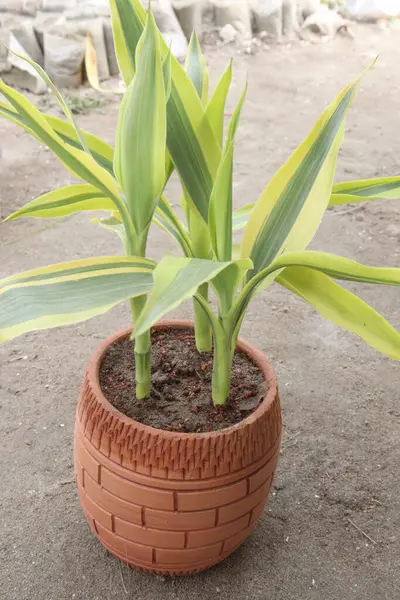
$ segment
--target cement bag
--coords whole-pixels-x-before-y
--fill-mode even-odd
[[[102,18],[86,19],[80,19],[66,20],[65,31],[59,31],[60,34],[71,39],[81,37],[83,40],[89,32],[94,48],[96,53],[98,74],[99,80],[102,81],[108,78],[110,74],[109,70],[105,37]]]
[[[171,0],[172,6],[179,21],[181,27],[187,39],[189,40],[194,30],[199,34],[201,30],[202,22],[202,18],[203,0]]]
[[[345,7],[350,16],[361,19],[370,20],[377,20],[381,18],[392,17],[398,16],[400,13],[400,0],[345,0]]]
[[[113,33],[112,24],[110,19],[104,19],[103,23],[104,33],[104,40],[106,49],[108,64],[110,75],[114,76],[119,74],[119,67],[116,55]]]
[[[82,81],[82,66],[84,58],[84,40],[81,36],[76,39],[62,37],[62,36],[44,32],[43,40],[44,48],[44,67],[46,72],[56,85],[61,88],[66,87],[78,87]]]
[[[75,19],[87,19],[99,17],[110,17],[110,9],[109,0],[82,0],[79,2],[73,2],[71,7],[66,6],[65,15],[68,20]]]
[[[40,0],[39,2],[40,6],[39,7],[42,11],[49,12],[62,12],[76,5],[77,1],[75,0]]]
[[[37,39],[43,54],[44,42],[43,38],[45,31],[50,31],[54,33],[58,33],[62,34],[65,30],[66,25],[66,21],[64,17],[59,13],[52,13],[39,11],[36,15],[36,17],[33,23],[34,28]]]
[[[7,12],[19,14],[24,15],[34,16],[38,8],[40,8],[40,0],[0,0],[0,12]]]
[[[232,25],[238,33],[238,36],[242,41],[247,40],[252,38],[252,32],[250,11],[248,3],[246,0],[211,0],[215,8],[216,21],[217,27],[223,27],[228,24]]]
[[[272,26],[272,30],[276,29],[271,21],[274,19],[273,15],[279,15],[278,18],[281,23],[282,17],[282,0],[250,0],[249,4],[255,23],[255,27],[257,31],[270,31]],[[280,23],[280,29],[283,27]]]
[[[12,67],[8,61],[8,51],[6,46],[9,45],[9,34],[13,29],[18,27],[22,24],[29,21],[27,17],[11,13],[0,13],[0,73],[8,72]]]

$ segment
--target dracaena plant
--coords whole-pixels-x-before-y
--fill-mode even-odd
[[[46,144],[73,174],[87,183],[69,186],[37,198],[8,218],[27,216],[52,218],[89,210],[108,210],[112,215],[99,224],[120,234],[127,256],[95,258],[52,266],[11,277],[0,282],[0,339],[7,340],[24,332],[81,321],[104,312],[122,300],[131,299],[135,339],[137,395],[140,399],[150,394],[150,325],[186,298],[194,296],[196,339],[198,350],[210,350],[212,333],[214,344],[214,367],[212,393],[215,404],[224,404],[228,398],[232,357],[248,304],[255,295],[276,281],[314,306],[322,315],[366,340],[371,346],[394,358],[400,359],[400,336],[380,315],[354,295],[334,283],[334,279],[399,285],[400,270],[366,267],[348,259],[324,253],[305,251],[329,205],[398,196],[400,177],[332,185],[338,152],[343,136],[345,118],[359,80],[349,85],[323,113],[308,137],[273,178],[258,201],[232,213],[232,183],[234,140],[245,95],[241,96],[224,138],[224,110],[232,73],[230,64],[208,101],[208,73],[196,36],[192,39],[185,69],[172,57],[155,26],[152,16],[148,16],[138,0],[112,0],[111,4],[117,57],[128,90],[121,105],[115,150],[99,138],[79,130],[61,96],[39,66],[31,63],[56,93],[69,122],[39,112],[25,97],[0,82],[0,91],[9,102],[0,104],[0,112]],[[186,257],[182,258],[165,257],[159,265],[145,258],[147,236],[152,220],[175,237]],[[164,194],[165,185],[175,168],[180,179],[187,226],[181,223]],[[233,229],[245,228],[241,249],[232,245]],[[207,296],[210,283],[217,297],[218,313],[211,311]]]

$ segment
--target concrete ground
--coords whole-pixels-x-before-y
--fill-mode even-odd
[[[27,335],[0,347],[0,431],[2,447],[0,458],[0,597],[5,600],[111,600],[125,598],[139,600],[351,600],[395,600],[400,597],[400,415],[399,366],[319,317],[312,309],[277,286],[252,304],[242,333],[269,355],[279,375],[285,427],[280,464],[271,500],[256,532],[231,558],[206,573],[178,580],[145,575],[125,567],[107,553],[92,535],[80,509],[73,481],[72,440],[76,401],[87,358],[102,338],[127,324],[130,315],[124,305],[101,317],[77,326]],[[364,79],[348,121],[348,133],[340,159],[337,180],[400,174],[400,33],[358,26],[355,41],[337,38],[332,44],[280,46],[253,56],[237,56],[233,97],[238,97],[248,68],[250,89],[237,144],[235,201],[238,207],[256,199],[272,174],[305,135],[324,106],[380,52],[378,64]],[[0,225],[1,275],[69,259],[121,252],[116,238],[92,225],[85,214],[58,222],[20,221]],[[328,213],[313,246],[372,264],[400,266],[400,203],[380,200],[367,206],[340,207]],[[3,217],[37,195],[72,180],[45,149],[11,123],[0,122],[0,141],[3,157],[0,163],[1,213]],[[92,111],[80,117],[80,124],[112,141],[117,117],[117,101],[93,101]],[[394,326],[400,327],[399,289],[350,286],[381,311]],[[154,230],[149,253],[156,258],[175,247],[166,235]],[[213,73],[221,71],[230,51],[208,52]],[[177,311],[180,316],[191,316],[189,303]],[[171,198],[176,204],[179,200],[174,187]]]

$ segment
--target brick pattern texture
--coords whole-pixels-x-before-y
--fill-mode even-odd
[[[281,415],[275,377],[271,368],[262,354],[255,352],[244,342],[240,343],[242,351],[249,353],[264,371],[269,387],[265,400],[256,412],[236,427],[209,434],[178,434],[153,429],[127,418],[110,405],[101,393],[98,382],[98,366],[107,346],[128,333],[123,332],[104,343],[89,365],[78,404],[75,434],[75,464],[78,492],[84,512],[94,533],[111,553],[130,565],[152,572],[177,575],[189,574],[209,567],[221,561],[234,551],[254,529],[266,503],[279,456],[281,428]]]

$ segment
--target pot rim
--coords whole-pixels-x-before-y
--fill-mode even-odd
[[[149,429],[155,434],[169,438],[186,440],[196,438],[209,438],[228,434],[242,429],[258,420],[260,416],[269,410],[273,404],[278,392],[277,378],[273,368],[264,353],[242,338],[238,339],[237,348],[255,363],[263,374],[264,380],[269,386],[263,400],[256,410],[244,419],[233,425],[215,431],[203,432],[175,432],[153,427],[135,420],[121,412],[108,401],[101,388],[99,378],[100,367],[106,352],[112,344],[130,335],[133,327],[127,327],[107,337],[97,348],[91,356],[87,370],[87,375],[98,403],[112,415],[127,426],[134,425],[136,429]],[[152,330],[179,329],[194,329],[194,324],[192,320],[171,319],[159,320],[153,325]]]

